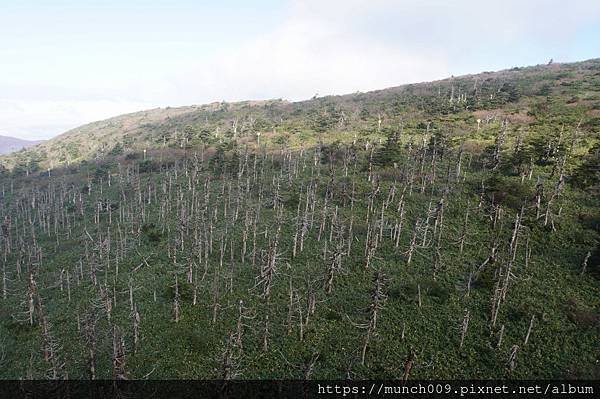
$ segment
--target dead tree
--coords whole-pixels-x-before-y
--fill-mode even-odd
[[[366,332],[361,354],[361,364],[364,365],[367,350],[372,338],[376,334],[377,326],[377,322],[379,317],[379,313],[384,307],[387,297],[385,291],[385,287],[389,279],[379,269],[374,273],[373,280],[373,286],[371,294],[371,302],[367,311],[367,323],[358,326],[361,328],[366,329]]]
[[[345,256],[347,247],[344,241],[344,227],[336,220],[335,224],[336,226],[336,234],[335,245],[333,249],[329,250],[327,242],[325,242],[325,247],[323,253],[324,261],[327,266],[327,271],[325,287],[327,294],[331,294],[333,290],[335,276],[344,272],[342,265],[343,256]]]
[[[413,255],[417,247],[417,237],[420,226],[422,222],[421,219],[417,219],[414,225],[413,232],[410,244],[408,250],[404,253],[406,253],[407,260],[406,261],[407,265],[410,265],[411,261],[412,261]]]
[[[588,265],[588,262],[591,256],[591,251],[588,251],[582,263],[581,274],[582,275],[586,273]]]
[[[219,364],[219,377],[223,382],[222,389],[222,393],[225,394],[227,387],[227,381],[237,378],[241,375],[239,364],[239,357],[235,353],[235,345],[232,332],[230,332],[226,339],[224,347],[217,360]]]
[[[459,249],[461,254],[462,254],[464,247],[465,242],[468,234],[469,211],[469,206],[468,204],[465,211],[465,215],[463,223],[461,235],[459,241]]]
[[[2,299],[6,301],[8,298],[8,282],[9,280],[7,275],[6,266],[6,260],[4,260],[2,264]]]
[[[505,327],[503,323],[500,329],[498,340],[496,347],[499,348],[500,348],[502,343],[505,329]]]
[[[0,344],[0,367],[4,366],[4,364],[6,357],[6,350],[5,341],[3,340]]]
[[[549,221],[551,220],[551,208],[554,202],[559,196],[562,190],[564,183],[564,176],[561,168],[559,179],[555,186],[555,187],[546,204],[546,211],[544,217],[544,226],[547,226]],[[552,229],[555,231],[553,219],[552,221]]]
[[[532,331],[535,319],[535,315],[532,315],[527,333],[524,340],[524,347],[528,343],[530,335]]]
[[[137,305],[136,307],[135,303],[131,312],[130,316],[132,320],[133,344],[133,354],[137,353],[139,347],[140,337],[140,315],[137,309]]]
[[[461,326],[461,337],[460,342],[459,349],[462,349],[467,332],[470,318],[470,314],[469,310],[465,309],[465,313]]]
[[[305,277],[306,285],[306,312],[304,320],[304,328],[305,330],[308,326],[310,318],[315,314],[317,304],[324,301],[318,301],[317,296],[318,289],[317,288],[317,284],[319,283],[319,279],[311,279],[309,275]]]
[[[516,367],[517,355],[517,354],[519,350],[519,346],[517,345],[513,345],[510,350],[509,357],[507,362],[508,372],[512,373]]]
[[[523,213],[525,208],[522,206],[520,213],[517,214],[513,229],[513,232],[509,244],[508,253],[508,258],[506,262],[506,265],[503,271],[505,276],[504,277],[504,282],[502,288],[502,300],[505,301],[510,281],[514,278],[514,274],[512,272],[512,268],[516,257],[518,240],[520,231],[522,226]]]
[[[353,229],[354,219],[355,215],[354,215],[356,196],[356,190],[355,186],[356,184],[355,180],[356,170],[356,160],[355,160],[353,169],[352,180],[352,189],[350,195],[350,219],[348,231],[348,244],[347,253],[349,254],[351,253],[352,243],[354,239]]]
[[[38,297],[37,285],[34,279],[32,270],[28,275],[28,281],[27,300],[28,310],[27,312],[30,324],[32,327],[34,323],[35,305],[36,298]]]
[[[40,320],[42,343],[42,351],[45,361],[50,365],[50,379],[58,379],[62,377],[63,373],[64,363],[61,363],[58,356],[59,348],[58,344],[51,331],[51,325],[47,318],[40,309]]]
[[[88,365],[89,377],[92,381],[96,379],[96,362],[97,340],[97,334],[96,329],[98,321],[98,317],[97,310],[100,305],[96,305],[92,304],[90,310],[86,315],[84,321],[84,339],[88,354]]]
[[[317,353],[313,353],[311,357],[304,363],[303,372],[303,378],[305,381],[311,379],[314,372],[314,369],[317,362],[321,354]]]
[[[403,375],[401,379],[404,383],[407,381],[409,377],[415,362],[417,358],[417,356],[415,352],[411,351],[410,355],[409,355],[404,364],[404,371]]]
[[[269,342],[270,336],[270,326],[269,317],[268,310],[264,317],[263,321],[262,332],[262,349],[265,353],[268,349]]]
[[[535,201],[536,215],[536,220],[539,220],[541,216],[540,217],[541,209],[541,203],[544,196],[544,191],[543,184],[540,177],[538,177],[536,185]]]
[[[399,218],[396,222],[393,231],[393,237],[392,237],[395,241],[395,247],[398,248],[400,243],[400,239],[402,231],[405,215],[405,207],[404,192],[407,190],[405,185],[399,200],[397,208],[397,212],[399,213]]]
[[[497,319],[499,312],[500,306],[502,302],[502,288],[500,285],[500,281],[497,281],[494,288],[492,292],[491,305],[491,327],[494,328],[496,324]]]
[[[255,318],[255,315],[251,315],[248,308],[244,306],[244,303],[241,299],[238,304],[238,313],[236,325],[235,345],[239,348],[240,352],[243,348],[243,337],[245,328],[248,327],[245,320],[250,320]]]
[[[123,338],[118,327],[115,325],[113,328],[113,354],[112,358],[113,372],[113,380],[128,380],[128,374],[125,367],[126,366],[126,362],[125,343]]]
[[[491,170],[497,170],[500,164],[502,147],[504,144],[508,122],[509,121],[505,120],[502,125],[502,127],[498,135],[497,135],[491,163]]]
[[[179,290],[179,286],[177,273],[175,273],[174,297],[173,302],[173,309],[174,321],[177,323],[180,319],[181,307],[180,303],[181,297]]]
[[[298,295],[296,291],[293,287],[293,281],[291,275],[289,279],[288,302],[288,311],[286,323],[288,335],[292,333],[295,316],[299,303]],[[302,318],[300,318],[300,324],[302,324]]]

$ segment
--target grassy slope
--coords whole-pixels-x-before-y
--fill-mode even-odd
[[[484,127],[477,136],[473,133],[477,118],[485,121],[494,116],[498,119],[508,118],[515,127],[538,129],[539,124],[553,128],[563,123],[577,123],[580,119],[587,131],[598,132],[600,113],[599,107],[600,60],[591,60],[577,63],[529,67],[457,77],[434,82],[406,85],[372,92],[326,97],[294,103],[279,100],[232,103],[214,103],[206,105],[175,108],[161,108],[124,115],[82,126],[34,148],[0,159],[8,168],[38,162],[43,169],[58,167],[111,154],[163,147],[165,143],[170,147],[176,148],[184,146],[227,141],[234,136],[240,142],[256,142],[256,133],[261,133],[262,144],[285,141],[291,149],[314,145],[318,140],[331,141],[339,139],[347,142],[355,138],[378,139],[381,135],[377,127],[380,116],[384,127],[397,127],[401,122],[408,130],[423,129],[423,122],[431,121],[451,130],[452,134],[480,140],[491,137]],[[518,93],[518,98],[510,98],[511,87]],[[457,101],[461,95],[466,95],[465,101]]]
[[[173,110],[147,111],[155,119],[144,126],[132,115],[80,128],[97,138],[88,142],[95,148],[107,133],[111,143],[130,134],[140,135],[131,147],[157,146],[145,162],[139,153],[53,172],[49,179],[45,174],[3,178],[2,216],[12,215],[12,234],[33,229],[44,255],[41,266],[31,259],[32,239],[28,232],[23,243],[15,242],[5,264],[10,278],[8,299],[0,301],[0,343],[6,354],[0,373],[2,378],[41,377],[49,367],[40,354],[40,327],[17,321],[24,316],[27,267],[33,267],[46,313],[69,377],[86,378],[86,348],[75,314],[88,312],[102,284],[115,291],[116,303],[110,323],[118,325],[125,335],[128,371],[137,378],[152,371],[155,378],[219,378],[220,361],[228,332],[235,331],[236,305],[241,298],[257,317],[247,320],[243,351],[235,351],[243,378],[301,377],[303,368],[315,352],[320,354],[313,377],[344,378],[349,368],[353,377],[400,377],[411,351],[418,355],[411,377],[472,378],[545,378],[565,376],[598,377],[598,321],[600,291],[597,278],[579,272],[586,252],[598,245],[598,199],[568,184],[553,207],[556,232],[534,219],[534,209],[528,209],[507,300],[501,305],[497,328],[490,329],[490,308],[494,274],[505,260],[503,256],[476,280],[468,298],[464,289],[468,274],[485,259],[496,233],[502,255],[506,251],[516,210],[506,201],[500,231],[491,229],[489,198],[477,211],[479,186],[494,175],[485,166],[483,149],[494,141],[504,117],[511,120],[502,160],[508,168],[515,140],[522,133],[531,152],[539,141],[552,141],[563,127],[568,138],[579,123],[577,143],[567,169],[571,174],[581,162],[581,155],[598,140],[597,124],[599,65],[597,61],[561,66],[537,67],[340,97],[331,97],[293,104],[277,102],[247,106],[238,104]],[[367,181],[369,151],[358,150],[353,253],[345,257],[331,296],[317,288],[318,307],[300,342],[297,314],[290,334],[286,328],[289,279],[306,307],[306,278],[325,278],[324,239],[317,240],[328,183],[332,191],[325,226],[328,233],[334,205],[339,205],[340,219],[348,228],[351,210],[342,193],[351,186],[340,161],[333,162],[335,179],[329,178],[330,162],[320,163],[314,228],[309,231],[304,251],[293,259],[291,254],[297,205],[316,171],[312,170],[314,150],[294,151],[317,143],[374,141],[397,129],[402,120],[403,131],[397,167],[374,167],[381,178],[381,190],[374,202],[379,210],[395,178],[401,188],[411,180],[406,172],[417,165],[422,139],[444,132],[446,155],[437,166],[435,183],[420,193],[419,179],[430,175],[431,150],[426,153],[427,165],[423,177],[417,173],[413,193],[406,196],[406,217],[398,249],[390,238],[383,239],[370,269],[365,268],[366,213],[371,183]],[[198,305],[191,305],[191,285],[184,283],[187,264],[194,259],[194,234],[189,232],[175,262],[172,255],[179,236],[178,190],[189,204],[192,153],[201,151],[193,145],[184,159],[175,150],[161,149],[163,135],[177,148],[187,125],[190,145],[203,141],[224,157],[223,163],[206,161],[193,186],[203,196],[206,178],[211,177],[209,210],[223,214],[230,182],[233,200],[238,190],[236,156],[243,158],[243,147],[233,143],[255,145],[255,132],[263,132],[260,143],[272,149],[287,145],[299,172],[288,186],[288,164],[273,152],[257,158],[258,169],[264,163],[264,174],[254,177],[248,169],[250,188],[241,211],[261,209],[258,242],[258,249],[268,250],[273,238],[275,221],[270,203],[274,178],[280,176],[284,213],[278,274],[275,278],[271,303],[267,306],[254,288],[261,263],[239,257],[244,214],[235,225],[226,227],[222,216],[216,224],[214,249],[208,260],[205,278],[198,283]],[[455,167],[460,143],[472,158],[463,181],[453,183],[445,205],[440,268],[433,279],[435,248],[428,244],[419,249],[409,265],[406,256],[416,220],[425,216],[431,201],[435,206],[446,188],[446,172]],[[353,324],[365,322],[374,269],[382,270],[391,278],[386,290],[389,297],[378,322],[378,332],[368,349],[365,367],[356,356],[366,333]],[[106,315],[99,312],[97,376],[111,377],[112,334]],[[557,180],[550,165],[538,164],[531,180],[527,179],[518,200],[530,206],[538,175],[549,194]],[[57,225],[59,246],[53,223],[47,232],[37,218],[44,209],[55,210],[59,196],[70,200],[65,210],[72,230]],[[133,294],[141,317],[141,349],[133,355],[128,286],[130,276],[138,288]],[[452,84],[456,94],[490,77],[485,90],[505,97],[490,100],[487,92],[477,100],[449,103]],[[71,279],[71,302],[57,284],[62,269],[68,270],[72,279],[82,259],[85,279],[78,286]],[[43,145],[49,155],[66,151],[66,142],[87,140],[87,136],[73,133]],[[127,215],[121,223],[115,209],[111,225],[106,211],[93,223],[97,201],[114,203]],[[182,321],[174,324],[172,311],[175,270],[182,289]],[[271,343],[268,352],[261,349],[262,322],[267,308],[271,318]],[[119,227],[128,238],[126,256],[119,260],[119,276],[114,275]],[[461,254],[457,244],[467,206],[471,211],[467,245]],[[109,229],[112,243],[108,263],[104,250],[94,247],[86,235],[107,237]],[[504,167],[499,174],[506,190],[519,186],[520,178]],[[234,261],[227,255],[220,267],[219,236],[234,244]],[[471,316],[464,347],[458,351],[461,323],[466,308]],[[165,224],[159,217],[163,189],[173,207]],[[520,97],[511,99],[497,90],[507,81],[519,88]],[[520,346],[515,370],[509,375],[506,365],[512,345]],[[212,323],[215,286],[219,288],[219,310],[216,323]],[[528,345],[522,344],[533,314],[537,317]],[[90,283],[88,268],[97,263],[98,286]],[[394,205],[384,212],[386,221],[395,221],[399,216]],[[141,215],[138,199],[156,191]],[[526,237],[532,252],[527,269],[524,261]],[[36,153],[29,151],[4,159],[13,162]],[[77,197],[83,191],[84,215],[79,217]],[[497,348],[500,324],[506,326],[503,344]],[[201,262],[194,271],[200,280],[205,271]],[[36,209],[30,209],[32,192],[39,200]],[[88,157],[91,150],[78,148],[81,157]],[[238,118],[237,138],[230,125]],[[202,229],[203,224],[197,220],[188,227]],[[134,271],[145,256],[149,263]],[[259,203],[259,186],[266,193]],[[382,128],[378,130],[378,112],[382,117]],[[111,174],[112,185],[107,187],[107,174]],[[477,132],[476,119],[484,120]],[[91,194],[83,188],[92,182]],[[247,184],[242,174],[242,193]],[[17,262],[24,272],[17,275]]]

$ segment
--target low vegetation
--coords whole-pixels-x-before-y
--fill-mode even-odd
[[[212,378],[599,378],[600,315],[599,190],[600,60],[579,63],[525,68],[296,103],[277,101],[212,105],[147,111],[88,125],[31,149],[2,158],[1,194],[0,378]]]

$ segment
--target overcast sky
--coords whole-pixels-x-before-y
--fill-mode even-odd
[[[279,98],[298,100],[320,95],[366,91],[407,83],[439,79],[449,76],[544,63],[551,59],[566,62],[600,57],[600,0],[497,0],[298,0],[294,1],[108,0],[0,0],[0,134],[30,139],[49,138],[81,124],[128,112],[158,107],[200,104],[215,101]]]

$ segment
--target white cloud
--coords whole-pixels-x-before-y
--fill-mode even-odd
[[[306,99],[318,92],[322,95],[363,91],[395,85],[404,82],[430,79],[443,76],[448,72],[445,60],[438,59],[435,54],[423,49],[416,51],[409,45],[374,40],[350,29],[353,22],[369,15],[368,8],[377,7],[377,2],[351,1],[347,2],[321,2],[321,7],[315,2],[296,2],[290,11],[290,16],[268,35],[252,39],[233,49],[224,49],[211,64],[198,65],[175,83],[175,89],[192,87],[202,98],[239,100],[253,98],[284,98],[292,100]]]
[[[150,108],[150,104],[120,100],[54,100],[0,99],[0,134],[14,136],[25,139],[47,139],[79,125],[125,113]]]
[[[405,1],[383,0],[299,0],[292,2],[286,18],[268,34],[243,41],[235,48],[224,48],[211,62],[197,65],[182,76],[174,79],[171,91],[190,102],[283,97],[291,100],[306,99],[318,92],[322,95],[372,90],[406,83],[440,79],[452,74],[475,73],[486,70],[546,62],[550,57],[559,58],[564,52],[558,51],[556,42],[567,48],[579,26],[600,16],[600,3],[582,0],[571,0],[567,8],[561,1],[524,1],[423,0]],[[541,47],[546,44],[554,53]]]
[[[201,66],[179,83],[180,87],[193,88],[206,99],[210,97],[215,100],[225,98],[234,100],[281,97],[293,100],[306,99],[318,92],[322,95],[329,94],[342,94],[359,90],[365,91],[370,89],[381,88],[403,82],[442,76],[446,66],[425,54],[413,54],[403,50],[376,43],[345,43],[337,41],[326,43],[331,37],[318,26],[308,24],[287,26],[269,38],[262,38],[225,55],[215,65]]]

